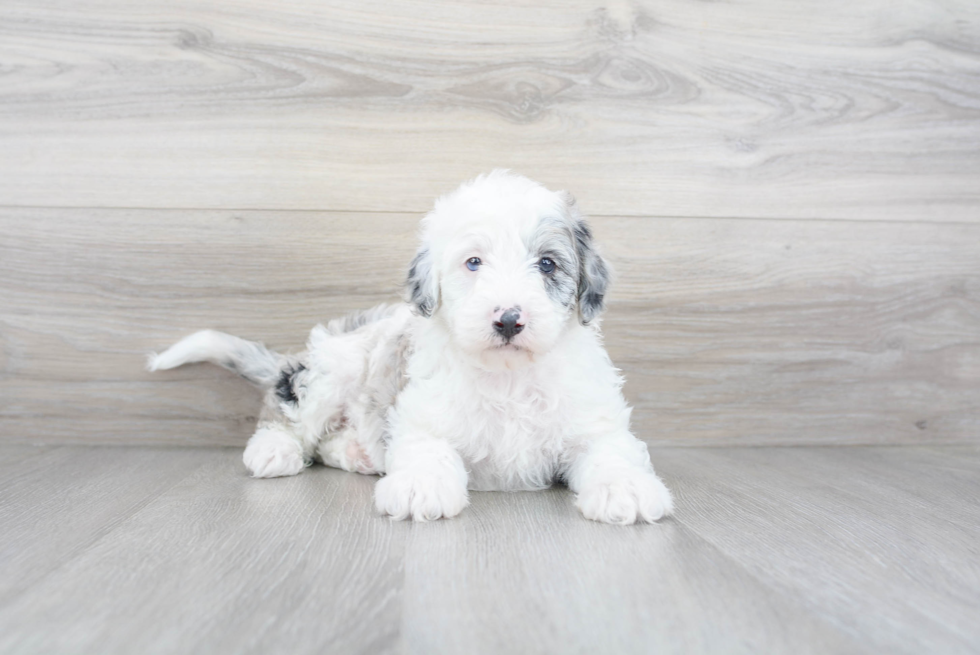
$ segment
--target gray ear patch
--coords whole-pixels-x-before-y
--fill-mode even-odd
[[[410,266],[407,279],[407,285],[410,301],[422,316],[427,317],[431,316],[436,304],[431,257],[428,249],[423,247],[417,253]]]
[[[580,319],[583,324],[587,324],[601,313],[604,309],[604,300],[610,277],[608,268],[605,262],[595,249],[591,232],[584,221],[579,220],[574,229],[579,262],[578,305]]]

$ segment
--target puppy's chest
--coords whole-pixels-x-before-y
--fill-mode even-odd
[[[561,406],[557,399],[539,389],[519,389],[505,397],[498,396],[481,398],[466,411],[461,412],[458,421],[462,428],[453,439],[454,445],[466,464],[470,477],[469,488],[479,490],[516,490],[545,488],[549,486],[557,472],[563,448],[564,436]]]

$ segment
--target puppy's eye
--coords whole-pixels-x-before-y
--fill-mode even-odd
[[[467,268],[472,271],[476,271],[482,263],[479,258],[474,257],[467,260],[466,265]]]
[[[546,257],[541,259],[538,263],[538,267],[542,273],[548,274],[553,272],[555,270],[556,266],[555,262],[551,259]]]

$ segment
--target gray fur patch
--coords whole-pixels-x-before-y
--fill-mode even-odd
[[[281,371],[279,379],[276,385],[275,392],[280,401],[288,403],[295,404],[299,402],[299,398],[296,393],[298,386],[296,378],[307,368],[302,364],[294,366],[289,366]]]
[[[541,219],[537,230],[528,248],[538,259],[548,257],[555,263],[555,269],[550,273],[543,273],[546,292],[553,301],[565,307],[569,307],[575,302],[577,285],[578,257],[575,247],[572,227],[564,217],[548,216]]]
[[[431,256],[429,250],[423,246],[418,252],[411,263],[407,278],[407,283],[409,299],[421,315],[427,317],[431,316],[436,307],[437,298],[435,297]]]
[[[363,326],[371,324],[388,317],[396,311],[399,307],[386,304],[382,304],[369,309],[357,311],[350,313],[343,317],[329,321],[326,327],[328,333],[334,335],[338,335],[355,331]]]
[[[582,323],[586,324],[599,315],[604,309],[604,298],[608,287],[610,275],[604,259],[599,255],[594,246],[591,232],[584,220],[579,220],[575,228],[576,245],[580,264],[578,286],[579,312]]]

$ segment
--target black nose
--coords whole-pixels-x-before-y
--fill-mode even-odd
[[[495,330],[506,339],[509,340],[524,329],[524,325],[517,323],[521,313],[512,309],[508,309],[503,313],[498,321],[494,323]]]

